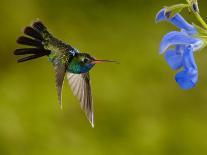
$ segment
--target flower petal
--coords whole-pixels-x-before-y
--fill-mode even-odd
[[[186,90],[189,89],[193,88],[196,84],[198,79],[198,75],[197,66],[194,59],[193,52],[193,47],[191,46],[186,46],[183,57],[183,60],[184,70],[178,73],[177,74],[175,77],[176,82],[180,85],[180,87]]]
[[[165,57],[166,60],[171,68],[174,70],[180,69],[183,65],[183,53],[182,49],[183,51],[183,46],[178,45],[175,49],[170,49],[166,52]]]
[[[197,32],[196,28],[192,25],[187,22],[179,13],[175,14],[172,18],[168,18],[165,13],[166,9],[165,8],[161,10],[157,13],[156,18],[156,22],[164,21],[165,20],[170,22],[174,25],[180,29],[184,29],[188,34],[193,35],[191,34],[196,34]]]
[[[193,53],[193,47],[190,45],[186,47],[185,48],[183,59],[184,65],[184,69],[190,72],[192,70],[197,70],[198,69],[196,64],[195,61]]]
[[[195,27],[187,22],[180,14],[177,14],[168,20],[174,25],[181,29],[184,29],[188,34],[192,35],[197,33],[197,31]]]
[[[160,10],[156,15],[156,19],[155,20],[156,22],[160,22],[164,20],[167,20],[167,16],[166,18],[165,13],[166,9],[164,8]]]
[[[160,54],[164,53],[170,46],[181,45],[196,45],[199,41],[200,43],[200,39],[196,38],[194,38],[190,36],[183,32],[180,32],[175,31],[171,32],[165,35],[162,40],[160,44]]]
[[[182,71],[178,73],[177,73],[175,77],[176,82],[177,82],[182,89],[187,90],[192,88],[195,87],[198,77],[198,75],[196,72],[194,75],[190,75],[187,71]]]
[[[199,51],[200,50],[206,46],[206,44],[201,38],[200,40],[191,46],[193,46],[193,51],[196,52],[194,51]]]

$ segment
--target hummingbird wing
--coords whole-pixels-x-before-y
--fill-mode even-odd
[[[74,95],[75,96],[78,98],[79,102],[80,102],[81,108],[85,113],[93,128],[94,126],[93,108],[93,102],[90,83],[90,78],[89,73],[81,74],[73,74],[68,72],[67,75],[67,77],[69,84],[70,85]]]
[[[55,73],[56,79],[56,85],[58,96],[58,100],[61,107],[62,109],[62,89],[64,81],[64,79],[66,71],[66,66],[63,64],[61,63],[57,63],[59,64],[54,64]]]

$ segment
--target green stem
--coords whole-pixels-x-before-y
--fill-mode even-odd
[[[203,27],[207,30],[207,25],[205,21],[203,19],[198,12],[195,12],[192,10],[194,13],[196,17]]]
[[[200,15],[199,13],[194,10],[192,6],[193,4],[191,3],[194,3],[189,0],[186,0],[187,2],[191,7],[190,7],[192,11],[196,17],[203,27],[207,30],[207,24],[206,23]],[[197,1],[196,0],[196,2],[197,2]]]

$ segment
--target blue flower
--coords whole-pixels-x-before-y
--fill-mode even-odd
[[[173,70],[177,70],[180,69],[182,70],[178,72],[175,77],[176,82],[180,85],[181,88],[186,90],[194,87],[196,84],[198,80],[198,71],[197,66],[194,59],[194,52],[199,50],[203,48],[205,44],[203,40],[197,37],[196,38],[197,31],[195,27],[187,22],[181,15],[177,13],[173,17],[169,18],[166,12],[166,9],[161,9],[156,16],[156,22],[165,21],[167,21],[171,23],[180,29],[180,31],[173,31],[165,35],[162,40],[160,44],[160,54],[166,53],[165,54],[165,58],[169,65]]]

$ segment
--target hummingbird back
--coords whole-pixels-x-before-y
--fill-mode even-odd
[[[27,26],[24,30],[24,34],[28,36],[27,37],[23,36],[21,36],[17,39],[17,43],[20,44],[30,46],[32,47],[26,48],[16,49],[14,52],[15,55],[26,55],[28,56],[19,59],[18,62],[22,62],[38,58],[44,56],[49,56],[49,59],[54,65],[60,62],[66,65],[68,64],[70,58],[71,58],[78,52],[71,46],[54,37],[53,36],[47,29],[47,27],[43,25],[44,24],[40,21],[35,21],[31,26]]]

